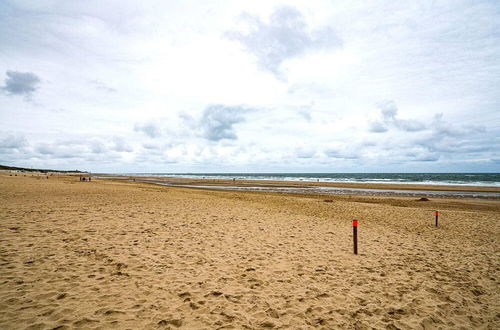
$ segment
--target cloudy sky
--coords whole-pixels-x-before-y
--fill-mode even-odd
[[[118,172],[393,172],[500,171],[500,1],[224,1],[43,1],[6,1],[0,2],[0,163],[14,166]]]

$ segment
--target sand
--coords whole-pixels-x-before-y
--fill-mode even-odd
[[[0,329],[50,329],[54,328],[117,329],[207,329],[312,328],[335,329],[500,329],[500,248],[499,201],[438,199],[420,203],[410,198],[302,195],[200,190],[121,181],[98,180],[79,182],[78,177],[60,176],[12,176],[2,172],[0,181]],[[359,256],[352,255],[352,218],[359,219]],[[441,211],[439,227],[434,226],[434,209]]]

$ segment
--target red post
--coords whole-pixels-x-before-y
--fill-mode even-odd
[[[438,220],[439,212],[437,211],[435,211],[435,226],[438,227]]]
[[[352,221],[353,231],[353,238],[354,250],[354,254],[357,255],[358,253],[358,245],[357,232],[358,220],[354,220]]]

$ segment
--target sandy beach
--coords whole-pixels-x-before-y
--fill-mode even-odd
[[[6,172],[0,174],[0,329],[252,329],[269,328],[304,329],[500,329],[500,200],[433,198],[426,202],[407,197],[361,196],[333,196],[260,192],[218,191],[165,186],[122,180],[94,179],[90,182],[80,182],[78,176],[11,175]],[[351,221],[354,217],[359,220],[359,255],[353,254]],[[434,210],[440,210],[439,227],[434,226]]]

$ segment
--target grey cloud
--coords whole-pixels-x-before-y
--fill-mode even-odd
[[[427,149],[432,152],[436,152],[452,154],[467,154],[471,155],[473,154],[498,151],[499,148],[496,148],[491,144],[491,137],[475,138],[473,133],[467,136],[465,135],[460,137],[440,135],[439,133],[434,133],[424,137],[416,141],[415,144]]]
[[[405,155],[412,161],[427,162],[431,162],[438,161],[440,158],[441,157],[437,154],[435,153],[422,152],[418,153],[409,153]]]
[[[7,136],[2,139],[0,139],[0,149],[21,149],[27,146],[28,145],[27,141],[24,137],[12,134]]]
[[[243,116],[248,110],[240,106],[210,105],[205,109],[201,118],[199,124],[203,137],[211,141],[219,141],[225,139],[236,140],[237,136],[233,126],[236,124],[245,121]]]
[[[362,156],[359,154],[360,150],[359,149],[354,147],[354,146],[349,147],[351,148],[329,148],[324,151],[325,155],[326,155],[331,158],[342,159],[346,159],[350,160],[354,159],[358,159]]]
[[[483,133],[487,130],[484,126],[476,125],[464,125],[459,127],[455,125],[451,124],[447,122],[443,119],[443,115],[444,114],[440,113],[435,115],[431,125],[434,135],[459,137],[476,133]]]
[[[398,128],[404,131],[411,132],[415,132],[420,131],[426,129],[425,125],[415,120],[395,120],[395,123]]]
[[[132,152],[133,148],[121,137],[114,137],[111,141],[107,141],[96,138],[91,138],[83,137],[79,139],[72,139],[60,140],[49,142],[41,142],[35,145],[32,151],[36,154],[42,157],[47,157],[55,159],[60,158],[73,158],[96,159],[102,160],[103,157],[111,159],[118,157],[115,153],[108,151],[123,152]]]
[[[436,161],[443,157],[453,158],[460,154],[463,157],[473,159],[481,159],[490,158],[492,154],[500,151],[499,144],[495,142],[496,132],[487,130],[485,127],[478,125],[454,125],[445,121],[442,114],[436,114],[429,127],[424,133],[412,140],[412,145],[419,147],[421,152],[415,154],[421,156],[420,161]]]
[[[41,154],[46,155],[52,155],[56,153],[56,149],[53,146],[46,143],[40,143],[35,147],[35,151]]]
[[[158,145],[153,143],[143,143],[142,146],[144,149],[151,150],[159,150],[162,148]]]
[[[61,153],[57,155],[57,158],[63,158],[61,159],[72,158],[83,158],[83,155],[78,153],[75,153],[69,152],[67,153]]]
[[[362,147],[373,147],[377,146],[377,143],[375,141],[369,140],[364,140],[362,141],[361,141],[359,145]]]
[[[398,110],[396,105],[394,101],[388,100],[377,103],[377,107],[381,110],[381,113],[385,121],[388,121],[395,120]]]
[[[7,162],[15,164],[26,164],[34,165],[38,163],[41,167],[48,166],[44,164],[62,164],[69,159],[78,159],[79,162],[97,162],[105,164],[123,160],[121,152],[129,152],[133,151],[132,149],[122,137],[108,138],[98,138],[90,136],[80,136],[69,139],[50,141],[43,141],[36,143],[30,143],[22,136],[11,134],[4,137],[0,137],[0,158]]]
[[[111,150],[119,152],[132,152],[133,150],[133,148],[121,137],[114,137],[113,140],[113,145],[111,149]]]
[[[131,148],[120,138],[115,138],[113,148],[108,148],[106,142],[96,138],[81,137],[81,139],[65,140],[61,140],[49,142],[41,142],[37,144],[30,151],[26,158],[32,158],[57,161],[63,159],[79,159],[87,161],[111,162],[120,158],[118,153],[108,152],[111,150],[121,152],[131,150]]]
[[[96,140],[92,141],[91,141],[89,146],[92,153],[97,154],[101,154],[106,152],[107,150],[106,146],[100,141]]]
[[[236,40],[243,44],[248,51],[256,57],[260,68],[271,72],[279,78],[283,78],[279,68],[284,60],[300,56],[311,50],[325,49],[335,47],[341,44],[340,40],[331,28],[325,28],[310,31],[302,13],[295,8],[288,6],[282,6],[275,9],[270,18],[269,23],[264,22],[259,17],[244,13],[241,15],[241,19],[247,24],[250,32],[229,31],[225,34],[229,39]]]
[[[68,109],[60,108],[53,108],[48,110],[54,113],[63,113],[68,112]]]
[[[116,92],[116,89],[113,88],[100,81],[96,80],[92,80],[88,82],[97,90],[102,91],[103,91],[107,93],[112,93]]]
[[[141,132],[152,138],[156,138],[161,136],[161,131],[159,127],[156,124],[152,123],[148,123],[142,124],[136,123],[134,127],[134,131]]]
[[[312,117],[310,109],[301,109],[303,110],[299,110],[298,114],[306,120],[309,121],[311,121]]]
[[[311,121],[312,119],[312,109],[313,103],[309,105],[300,106],[298,109],[298,114],[303,118],[308,121]]]
[[[85,153],[85,148],[81,145],[74,144],[68,145],[61,144],[60,141],[56,143],[40,143],[35,146],[34,151],[42,156],[48,156],[51,158],[81,158]]]
[[[372,132],[379,133],[387,132],[388,130],[387,126],[381,122],[379,121],[374,121],[370,123],[370,128],[368,129]]]
[[[7,78],[5,80],[5,86],[0,88],[8,94],[6,95],[18,95],[25,96],[26,99],[28,99],[32,96],[33,92],[37,89],[40,82],[40,78],[33,73],[29,72],[6,71]]]
[[[191,132],[198,129],[199,123],[194,117],[187,113],[183,112],[181,112],[178,117],[180,118],[182,122],[182,126],[188,128],[190,131]]]
[[[301,159],[309,159],[314,158],[315,154],[316,156],[316,151],[312,149],[301,148],[297,148],[295,151],[295,156]]]
[[[416,120],[411,120],[401,119],[397,118],[398,110],[396,103],[393,101],[389,100],[378,103],[377,106],[380,111],[382,119],[373,121],[369,125],[369,132],[380,133],[387,132],[389,128],[393,127],[399,130],[410,132],[415,132],[425,130],[426,126],[422,123]]]

